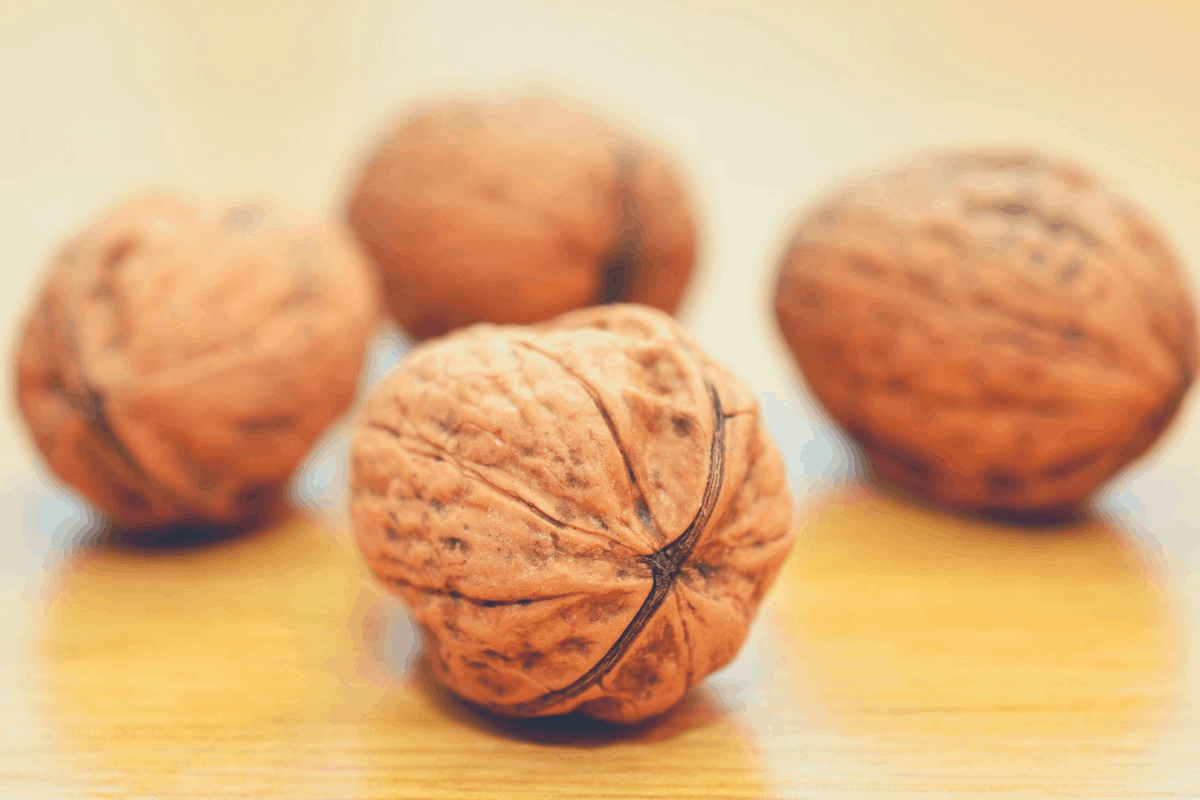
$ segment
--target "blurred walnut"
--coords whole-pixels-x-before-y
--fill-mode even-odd
[[[57,475],[110,515],[119,528],[132,532],[182,525],[244,528],[267,520],[280,508],[282,486],[319,434],[349,406],[356,391],[367,342],[379,319],[369,272],[349,234],[320,227],[284,228],[285,218],[249,204],[217,216],[166,197],[146,197],[123,207],[67,243],[59,255],[26,328],[16,359],[19,405],[39,448]]]
[[[352,511],[359,544],[373,571],[407,602],[426,633],[434,674],[458,695],[501,713],[524,717],[567,712],[577,707],[600,719],[631,722],[664,712],[690,688],[735,657],[761,600],[791,546],[790,503],[781,457],[760,422],[754,399],[729,372],[708,358],[666,314],[641,306],[621,304],[577,311],[535,327],[478,325],[417,349],[368,401],[357,431],[352,458]]]
[[[805,217],[780,266],[776,297],[778,322],[815,395],[862,444],[883,476],[922,497],[967,511],[1075,513],[1097,487],[1151,447],[1175,415],[1197,371],[1197,334],[1187,284],[1154,225],[1129,203],[1109,193],[1097,177],[1078,166],[1027,150],[937,153],[881,176],[852,183]]]
[[[693,265],[695,241],[691,204],[678,173],[655,148],[632,135],[584,113],[565,109],[548,99],[523,98],[501,104],[467,100],[446,101],[411,112],[370,158],[349,201],[348,220],[381,272],[389,310],[411,335],[422,340],[477,322],[528,324],[594,303],[637,302],[674,312],[687,286]]]

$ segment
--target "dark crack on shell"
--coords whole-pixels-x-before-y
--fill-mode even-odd
[[[692,686],[694,678],[693,652],[691,640],[687,625],[688,611],[695,611],[685,599],[681,592],[676,592],[675,596],[682,636],[684,643],[684,651],[687,655],[686,686]],[[686,604],[688,608],[684,609]]]
[[[479,598],[466,595],[455,589],[419,585],[397,577],[387,577],[383,579],[386,583],[432,595],[447,597],[456,600],[461,600],[480,607],[491,608],[505,606],[527,606],[537,602],[543,602],[577,596],[578,593],[572,593],[512,599],[499,599]]]
[[[1031,217],[1054,239],[1073,234],[1086,248],[1093,249],[1099,247],[1102,243],[1092,232],[1075,221],[1060,215],[1051,215],[1046,212],[1039,201],[1030,197],[1013,198],[981,204],[972,203],[965,208],[969,214],[990,213],[1008,217]]]
[[[568,529],[591,539],[598,537],[608,549],[621,543],[608,534],[609,529],[602,519],[593,519],[602,532],[598,533],[576,524],[551,517],[527,499],[495,484],[478,472],[465,464],[439,445],[422,437],[406,435],[376,420],[370,420],[365,423],[366,427],[376,430],[395,439],[398,446],[411,456],[439,461],[445,461],[455,466],[463,475],[476,481],[480,487],[518,503],[537,517],[559,529]],[[397,529],[390,526],[384,530],[388,540],[397,541],[403,537]],[[594,558],[603,557],[601,549],[593,548],[590,552]],[[418,443],[428,449],[416,449],[413,443]],[[435,499],[428,502],[431,507],[440,501]],[[414,499],[422,499],[419,492]],[[378,496],[378,491],[367,489]]]
[[[63,399],[71,409],[81,417],[87,426],[110,450],[120,463],[153,493],[161,499],[167,499],[174,502],[175,498],[163,487],[153,480],[117,435],[105,410],[105,396],[86,382],[77,390],[66,389],[59,378],[49,389]],[[68,360],[78,360],[79,346],[74,326],[69,323],[62,325]],[[119,252],[112,260],[114,264],[121,257]]]
[[[639,484],[626,447],[622,442],[618,434],[614,420],[595,390],[583,377],[572,370],[558,358],[552,354],[528,342],[520,341],[517,344],[546,358],[554,363],[579,383],[589,396],[598,412],[601,416],[623,461],[629,479],[636,496],[636,505],[640,521],[651,531],[661,537],[662,533],[650,510],[644,494]]]
[[[700,505],[692,521],[681,535],[657,551],[637,559],[652,570],[653,585],[633,618],[614,643],[594,665],[569,685],[546,693],[532,700],[512,705],[489,705],[495,711],[520,715],[533,715],[550,706],[577,697],[604,678],[621,660],[671,593],[682,571],[711,518],[722,490],[724,481],[725,415],[715,388],[709,381],[705,382],[712,404],[714,419],[713,437],[710,448],[710,466]]]
[[[111,448],[114,453],[130,471],[142,478],[148,478],[145,472],[116,434],[104,409],[104,396],[87,385],[79,392],[62,392],[69,405],[81,416],[92,431]]]
[[[433,450],[433,453],[421,453],[411,449],[405,449],[411,454],[430,458],[436,461],[449,461],[463,474],[476,480],[481,484],[521,505],[542,521],[559,529],[570,528],[581,530],[576,526],[552,516],[527,499],[512,491],[504,488],[487,479],[482,473],[466,465],[450,451],[441,446],[422,437],[409,437],[392,428],[373,420],[368,422],[367,426],[396,438],[401,443],[410,438],[420,442]]]
[[[169,506],[180,512],[177,520],[171,522],[131,525],[118,516],[112,520],[112,529],[105,537],[115,543],[151,548],[180,547],[223,539],[257,527],[266,513],[253,512],[232,522],[207,519],[190,508],[145,469],[117,434],[105,409],[106,399],[102,392],[85,382],[76,389],[68,389],[57,374],[48,385],[49,390],[60,397],[105,447],[100,453],[108,468],[118,474],[115,489],[118,503],[126,508],[141,511],[149,510],[155,502]],[[61,325],[66,346],[67,360],[77,360],[79,351],[78,338],[73,324],[64,320]],[[131,250],[126,248],[114,258],[110,252],[113,265]],[[254,495],[244,501],[247,506],[257,498],[257,489]],[[121,466],[127,472],[120,476]]]
[[[644,225],[637,207],[637,193],[640,162],[636,144],[626,141],[617,154],[618,182],[621,198],[621,217],[617,227],[614,246],[603,257],[600,268],[601,278],[593,305],[604,305],[629,301],[637,284],[649,267],[644,245],[645,237]]]
[[[634,267],[636,257],[618,250],[610,254],[604,263],[602,270],[601,285],[597,304],[610,304],[622,302],[627,295],[630,287],[633,283]]]

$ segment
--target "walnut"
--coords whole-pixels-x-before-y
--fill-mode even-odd
[[[1142,211],[1110,192],[1096,175],[1074,164],[1026,149],[937,152],[889,173],[847,184],[802,219],[779,268],[775,305],[779,326],[816,398],[864,447],[881,476],[913,494],[961,510],[1002,516],[1044,514],[1067,519],[1079,513],[1094,490],[1152,446],[1176,414],[1197,370],[1197,335],[1189,287],[1160,233]]]
[[[283,507],[282,486],[321,432],[349,406],[356,392],[368,340],[380,318],[368,268],[348,232],[316,226],[285,227],[288,220],[257,205],[238,206],[221,215],[162,195],[132,201],[68,242],[59,254],[25,329],[16,359],[19,406],[37,445],[56,474],[108,514],[117,529],[135,537],[184,525],[235,530],[267,521]]]
[[[452,692],[491,710],[511,716],[550,715],[578,709],[597,718],[628,723],[661,713],[709,674],[732,660],[763,596],[791,546],[791,503],[781,457],[761,423],[754,398],[728,371],[708,358],[668,315],[643,306],[620,304],[572,312],[536,327],[477,325],[414,350],[368,401],[355,433],[352,455],[352,514],[358,542],[369,566],[387,586],[405,600],[425,632],[433,672]]]
[[[400,325],[419,341],[472,323],[530,324],[587,305],[622,301],[643,303],[674,313],[687,286],[694,261],[695,235],[691,203],[679,174],[652,145],[608,123],[545,98],[520,98],[501,103],[467,99],[444,101],[410,110],[368,161],[349,200],[347,218],[381,273],[388,307]]]

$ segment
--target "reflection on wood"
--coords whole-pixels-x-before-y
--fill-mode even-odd
[[[1181,699],[1180,633],[1160,567],[1144,545],[1099,521],[1035,529],[978,522],[859,490],[848,490],[813,514],[801,528],[798,546],[773,599],[772,639],[789,642],[792,702],[823,716],[822,726],[861,743],[861,757],[895,788],[917,779],[971,780],[976,789],[1032,790],[1044,785],[1046,765],[1058,765],[1057,785],[1086,793],[1115,785],[1139,785],[1137,760],[1168,732]]]
[[[274,531],[201,549],[158,552],[106,549],[79,553],[59,577],[42,633],[39,688],[63,749],[57,766],[98,791],[169,797],[273,796],[302,797],[458,797],[475,792],[558,797],[584,786],[589,797],[708,797],[760,797],[765,791],[744,725],[732,718],[714,692],[697,691],[666,717],[624,732],[579,717],[513,724],[472,710],[411,672],[416,641],[402,609],[375,589],[348,538],[294,522]]]
[[[0,594],[0,613],[36,619],[36,647],[0,654],[0,787],[21,798],[90,796],[365,798],[396,796],[862,798],[996,796],[1196,796],[1200,780],[1200,724],[1181,694],[1187,683],[1180,656],[1193,624],[1149,551],[1113,526],[1094,522],[1049,531],[975,522],[848,489],[825,501],[801,526],[799,543],[740,659],[661,719],[627,730],[576,717],[511,722],[475,710],[427,682],[415,634],[399,604],[376,589],[347,536],[297,522],[253,536],[186,550],[152,551],[100,548],[78,552],[52,577],[53,598],[35,611],[29,592]]]

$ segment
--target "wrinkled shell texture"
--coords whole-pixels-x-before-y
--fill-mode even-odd
[[[666,314],[639,306],[620,304],[573,312],[538,327],[478,325],[417,349],[368,402],[358,426],[352,457],[352,512],[359,545],[374,573],[406,601],[424,630],[435,676],[458,695],[508,716],[537,716],[579,710],[607,721],[632,722],[666,711],[690,688],[735,657],[758,606],[791,545],[791,503],[781,457],[761,424],[754,399],[729,372],[706,357]]]
[[[695,240],[692,206],[679,175],[651,145],[587,114],[567,109],[547,98],[527,98],[501,103],[467,100],[442,102],[411,113],[394,129],[367,164],[348,205],[348,220],[382,275],[386,300],[393,317],[419,341],[472,323],[530,324],[588,305],[618,301],[644,303],[673,313],[685,292],[693,267]]]
[[[1029,150],[936,153],[892,172],[848,185],[804,218],[782,261],[776,289],[776,311],[781,330],[817,399],[860,442],[884,477],[915,494],[960,510],[1077,513],[1094,490],[1153,445],[1176,414],[1196,372],[1197,337],[1189,286],[1160,234],[1143,213],[1109,191],[1097,176],[1079,166]]]
[[[281,487],[319,435],[354,399],[368,341],[380,318],[369,268],[349,233],[317,227],[288,228],[279,214],[250,204],[220,214],[165,196],[148,196],[129,203],[66,243],[57,258],[26,326],[17,357],[18,403],[35,441],[54,472],[109,515],[119,528],[136,530],[183,524],[250,526],[267,521],[282,507]]]

